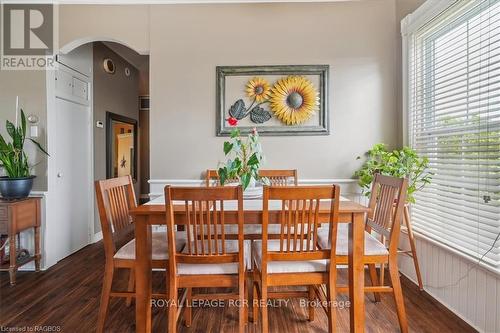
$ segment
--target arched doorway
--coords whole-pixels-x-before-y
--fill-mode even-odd
[[[48,239],[46,244],[56,243],[53,250],[57,261],[87,245],[102,238],[99,218],[95,210],[93,184],[94,180],[108,178],[131,173],[134,179],[137,197],[146,196],[149,192],[147,180],[149,176],[149,107],[140,107],[139,100],[149,99],[149,56],[139,54],[124,43],[108,38],[84,38],[67,44],[61,48],[57,58],[57,69],[47,74],[47,121],[48,145],[52,147],[53,157],[49,160],[48,177],[50,198],[47,202],[47,215],[57,232],[47,232],[48,238],[57,237],[57,241]],[[110,114],[134,121],[137,125],[135,130],[118,122],[108,125]],[[64,208],[59,204],[65,202]]]

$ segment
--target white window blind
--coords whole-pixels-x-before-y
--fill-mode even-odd
[[[500,241],[492,248],[500,230],[500,1],[471,0],[457,2],[408,37],[408,132],[410,145],[420,154],[429,158],[430,171],[434,173],[432,183],[416,194],[417,203],[412,207],[412,221],[416,231],[478,259],[491,250],[483,259],[484,264],[500,269]]]

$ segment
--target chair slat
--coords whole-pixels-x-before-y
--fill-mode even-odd
[[[267,178],[269,181],[271,186],[282,186],[297,185],[298,183],[297,170],[259,170],[259,177]]]
[[[129,210],[138,205],[135,201],[135,195],[132,180],[130,176],[122,177],[104,180],[99,180],[95,182],[97,202],[104,242],[106,256],[110,261],[115,254],[116,248],[114,241],[115,240],[114,233],[120,233],[123,229],[127,229],[133,222],[130,217]]]
[[[171,201],[178,200],[184,200],[184,205],[186,212],[186,221],[184,222],[188,228],[188,244],[186,253],[181,254],[184,256],[193,256],[198,257],[195,262],[202,262],[204,258],[208,260],[207,263],[213,263],[213,259],[207,259],[209,258],[222,256],[227,254],[225,238],[224,201],[229,200],[237,200],[242,202],[242,190],[240,186],[236,187],[203,187],[199,188],[173,187],[168,186],[165,188],[166,194],[166,198],[170,200],[167,204],[167,209],[173,210],[173,205]],[[170,216],[175,214],[167,214],[167,223],[169,227],[174,228],[175,223]],[[238,214],[238,225],[239,229],[243,230],[243,214]]]
[[[318,258],[322,257],[316,245],[318,241],[318,228],[320,225],[319,213],[320,209],[320,199],[331,200],[334,207],[338,207],[338,196],[339,191],[338,186],[328,187],[323,186],[317,187],[295,187],[285,188],[277,186],[264,186],[265,193],[264,200],[281,200],[281,208],[279,221],[281,230],[280,235],[280,244],[279,249],[271,253],[280,253],[292,256],[299,253],[310,253],[307,255],[317,255]],[[268,239],[268,218],[263,218],[263,239]],[[265,201],[264,208],[264,216],[269,213],[269,208]]]

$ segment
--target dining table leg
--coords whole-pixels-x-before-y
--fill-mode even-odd
[[[151,332],[151,297],[152,289],[151,236],[151,226],[147,223],[148,217],[146,216],[136,216],[135,221],[136,255],[135,279],[136,283],[136,298],[135,302],[136,312],[136,332],[141,333],[147,333]]]
[[[349,224],[349,237],[348,250],[349,284],[350,312],[350,331],[358,333],[360,332],[364,332],[365,326],[364,279],[364,263],[363,259],[364,255],[364,234],[365,230],[364,221],[364,213],[352,213],[352,223]]]

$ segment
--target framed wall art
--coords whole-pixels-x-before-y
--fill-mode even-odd
[[[217,80],[216,85],[217,92],[216,103],[216,136],[228,136],[236,123],[242,133],[249,133],[255,126],[261,135],[329,135],[328,91],[329,65],[284,65],[282,66],[217,66],[216,71]]]

